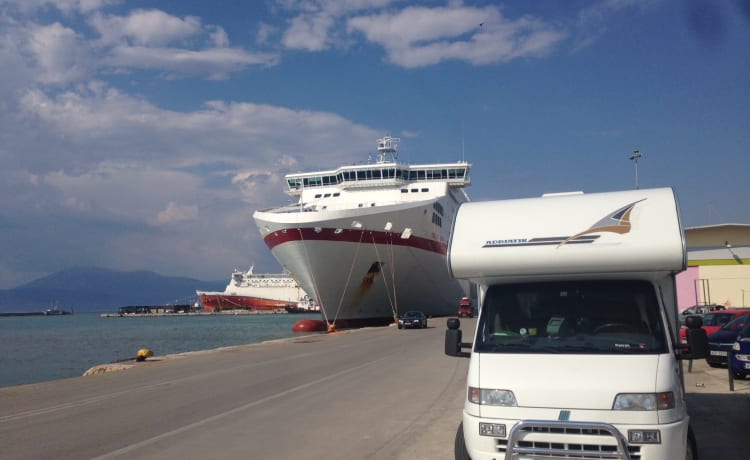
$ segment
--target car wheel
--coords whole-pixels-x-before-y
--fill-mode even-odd
[[[697,460],[697,446],[694,434],[691,426],[689,426],[688,429],[687,444],[686,449],[686,453],[685,460]]]
[[[724,367],[720,364],[711,362],[707,362],[710,367],[715,368],[719,368]]]
[[[402,329],[403,327],[403,325],[402,324],[398,324],[398,329]]]
[[[743,380],[747,378],[747,374],[739,372],[735,372],[734,374],[734,378],[736,379]]]
[[[462,422],[458,427],[455,438],[454,445],[454,456],[455,460],[471,460],[471,459],[466,448],[464,437],[463,428]]]

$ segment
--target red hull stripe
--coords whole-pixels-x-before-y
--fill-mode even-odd
[[[281,244],[294,241],[321,241],[357,243],[359,242],[372,244],[374,239],[375,244],[390,244],[398,246],[411,247],[444,255],[447,255],[447,245],[441,242],[412,235],[409,239],[402,239],[400,235],[391,232],[353,229],[342,229],[336,234],[336,229],[330,228],[317,229],[313,228],[294,228],[272,232],[265,236],[264,241],[270,250]]]

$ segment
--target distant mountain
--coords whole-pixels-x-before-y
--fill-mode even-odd
[[[196,290],[224,290],[228,281],[202,281],[190,278],[163,276],[150,271],[138,271],[126,272],[94,267],[82,267],[61,271],[12,289],[0,290],[0,312],[40,311],[56,305],[63,310],[73,309],[77,312],[96,311],[114,311],[117,307],[131,305],[189,304],[197,301]]]

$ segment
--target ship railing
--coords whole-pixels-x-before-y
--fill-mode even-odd
[[[424,201],[427,202],[434,200],[436,196],[423,197],[419,199],[409,200],[370,201],[358,202],[343,202],[332,204],[329,202],[312,202],[300,204],[287,205],[275,208],[270,208],[259,211],[264,212],[277,214],[310,212],[331,211],[359,209],[373,208],[401,204],[411,204]]]

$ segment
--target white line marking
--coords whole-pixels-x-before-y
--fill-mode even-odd
[[[285,396],[303,389],[331,380],[340,376],[374,364],[388,358],[389,357],[385,356],[378,359],[327,376],[298,386],[227,411],[195,422],[176,429],[108,453],[94,458],[91,460],[101,460],[113,458],[133,451],[167,438],[219,420],[226,417],[253,407]]]

